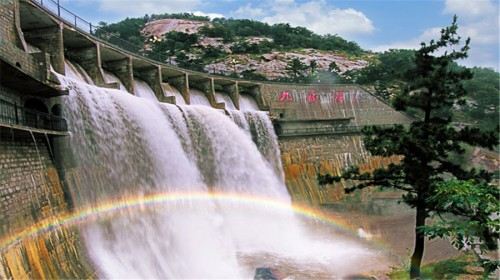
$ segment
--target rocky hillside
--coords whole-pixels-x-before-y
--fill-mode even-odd
[[[366,66],[368,62],[362,59],[350,59],[340,54],[334,52],[320,51],[313,49],[303,49],[295,51],[274,51],[257,56],[243,54],[229,55],[222,59],[206,65],[203,69],[207,72],[228,75],[235,73],[239,75],[243,73],[250,71],[263,76],[271,80],[278,80],[289,76],[288,64],[294,59],[298,59],[307,66],[314,62],[317,64],[315,71],[330,72],[330,66],[333,62],[338,68],[337,74],[341,74],[349,70],[358,69]]]
[[[344,53],[337,51],[322,51],[311,48],[298,49],[286,51],[270,50],[261,54],[252,53],[252,48],[258,49],[260,45],[268,45],[273,43],[273,39],[268,37],[250,36],[240,36],[230,41],[226,40],[222,37],[210,37],[199,31],[203,27],[210,29],[214,27],[208,21],[202,21],[178,19],[161,19],[146,23],[141,32],[145,38],[155,38],[161,43],[169,32],[179,32],[189,34],[199,34],[197,42],[193,46],[199,47],[198,51],[194,50],[185,54],[192,59],[204,60],[203,71],[223,75],[234,75],[241,76],[250,72],[256,75],[272,80],[287,79],[289,75],[288,65],[293,59],[297,59],[307,67],[316,62],[316,71],[328,72],[333,71],[331,65],[337,65],[336,71],[340,74],[346,71],[361,68],[369,64],[366,60],[356,57],[350,58]],[[205,49],[215,48],[221,53],[216,57],[204,59]],[[176,54],[170,58],[171,64],[178,64]],[[304,70],[304,76],[307,71]]]
[[[155,15],[132,19],[128,18],[120,22],[109,25],[102,23],[96,35],[106,39],[117,37],[123,41],[124,47],[141,52],[152,58],[183,67],[215,74],[261,80],[272,80],[302,82],[329,82],[347,71],[365,67],[373,55],[362,50],[356,43],[347,41],[336,35],[321,36],[301,27],[292,27],[287,24],[270,25],[252,20],[218,19],[212,20],[187,14],[178,15]],[[120,44],[121,40],[114,40],[115,44]]]

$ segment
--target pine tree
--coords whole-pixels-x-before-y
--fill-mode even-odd
[[[304,72],[308,67],[307,65],[302,62],[297,58],[293,58],[292,60],[288,62],[286,69],[286,70],[292,77],[292,81],[297,82],[303,81],[305,77]]]
[[[318,66],[316,60],[311,60],[309,66],[311,73],[309,74],[314,75],[316,71]]]
[[[498,142],[497,132],[484,132],[476,128],[455,125],[452,121],[453,106],[464,103],[466,94],[462,82],[472,77],[471,71],[463,67],[457,67],[455,60],[466,58],[469,48],[470,38],[460,47],[460,38],[457,33],[456,15],[451,25],[441,30],[440,40],[421,43],[421,47],[415,54],[416,68],[408,71],[407,84],[403,90],[396,94],[394,101],[395,109],[416,111],[418,118],[408,126],[396,125],[390,128],[370,127],[363,129],[365,147],[374,156],[402,155],[401,161],[376,170],[371,173],[360,173],[358,167],[351,167],[340,176],[319,175],[320,184],[330,183],[341,180],[354,180],[355,186],[345,189],[348,192],[374,186],[404,190],[403,201],[416,210],[415,237],[415,246],[411,259],[410,278],[414,279],[420,277],[420,267],[424,251],[424,246],[426,218],[432,213],[444,211],[431,202],[437,191],[437,186],[451,176],[459,180],[472,180],[479,183],[490,182],[492,174],[483,171],[467,170],[451,160],[450,154],[464,154],[463,143],[492,149]]]

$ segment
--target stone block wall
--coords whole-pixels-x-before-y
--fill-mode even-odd
[[[15,25],[15,10],[16,0],[2,0],[0,3],[0,41],[16,42]]]
[[[29,133],[23,132],[15,132],[3,129],[1,134],[0,157],[0,234],[8,233],[11,229],[15,229],[30,225],[41,219],[48,217],[54,212],[58,212],[65,207],[64,199],[57,172],[52,162],[46,140],[39,136],[32,137]]]
[[[0,59],[19,69],[23,72],[40,81],[44,81],[47,76],[47,64],[48,58],[44,53],[32,54],[25,52],[25,43],[20,29],[19,0],[0,0]],[[6,74],[0,73],[1,76]]]
[[[328,173],[335,175],[340,175],[346,167],[353,165],[358,165],[361,171],[370,171],[380,167],[399,160],[399,157],[383,158],[370,156],[363,145],[362,136],[358,135],[325,135],[323,136],[305,136],[280,138],[279,141],[286,184],[290,194],[295,202],[310,204],[316,206],[327,205],[338,201],[344,198],[344,183],[340,183],[324,186],[318,185],[317,176],[319,173],[323,174]]]
[[[36,229],[37,222],[47,219],[57,220],[59,216],[68,212],[66,200],[58,173],[54,165],[49,147],[45,136],[35,135],[26,132],[0,128],[0,245],[4,246],[3,241],[20,233],[27,229]],[[46,233],[42,233],[20,240],[16,243],[0,248],[0,279],[31,279],[78,278],[92,276],[92,271],[86,263],[83,255],[85,251],[80,248],[81,244],[77,229],[63,228]]]

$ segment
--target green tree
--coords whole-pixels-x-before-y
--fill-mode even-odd
[[[437,184],[434,195],[430,198],[429,203],[433,204],[435,209],[433,218],[438,220],[431,225],[424,227],[425,234],[431,238],[441,237],[450,239],[453,246],[461,250],[468,250],[474,253],[478,260],[479,265],[483,267],[483,277],[485,279],[499,267],[500,261],[491,259],[486,257],[487,253],[495,252],[498,248],[497,240],[500,238],[500,189],[495,186],[482,183],[477,184],[473,181],[451,180]],[[444,215],[441,213],[449,213],[454,216]]]
[[[199,38],[197,34],[189,34],[181,32],[177,32],[173,31],[168,33],[160,40],[153,42],[152,45],[151,50],[148,54],[150,57],[158,60],[164,62],[181,51],[189,51],[195,43],[197,43]]]
[[[266,76],[260,73],[256,73],[255,70],[245,70],[241,72],[241,77],[245,79],[263,81],[267,81],[267,80]]]
[[[330,72],[332,72],[339,73],[340,71],[340,69],[337,64],[333,61],[329,64],[329,68],[328,68]]]
[[[367,85],[373,85],[375,89],[375,94],[391,102],[391,99],[396,92],[402,90],[408,80],[407,73],[416,67],[415,64],[415,50],[396,49],[392,49],[378,55],[377,60],[372,62],[366,67],[360,69],[352,70],[344,74],[344,76],[349,77],[350,82]]]
[[[316,61],[315,60],[311,60],[309,66],[309,67],[311,71],[311,75],[313,75],[316,71],[318,66]]]
[[[286,69],[293,81],[298,82],[302,81],[305,77],[304,72],[308,67],[307,65],[302,62],[297,58],[293,58],[292,60],[288,62]]]
[[[411,259],[410,278],[419,278],[424,246],[426,219],[433,213],[442,211],[431,202],[437,191],[439,185],[448,177],[453,176],[460,180],[473,180],[478,183],[491,180],[491,174],[484,171],[466,170],[450,159],[450,153],[460,154],[464,152],[462,143],[491,149],[498,143],[497,132],[485,132],[469,126],[457,127],[452,124],[453,115],[452,110],[454,104],[463,104],[466,93],[462,81],[472,78],[471,72],[467,69],[453,65],[454,60],[466,58],[469,47],[469,38],[460,48],[460,38],[457,34],[456,16],[451,25],[441,30],[441,37],[437,41],[432,40],[427,44],[421,42],[421,47],[415,54],[415,68],[408,71],[413,80],[394,97],[394,104],[397,110],[413,109],[420,112],[419,117],[407,127],[396,125],[390,128],[370,127],[363,129],[365,146],[373,156],[387,156],[398,155],[402,156],[401,161],[375,170],[370,173],[360,173],[358,167],[350,167],[342,176],[320,175],[319,180],[321,184],[342,180],[355,180],[355,185],[346,189],[347,192],[374,186],[393,188],[406,192],[402,197],[404,202],[416,210],[415,235],[415,246]]]
[[[217,59],[222,57],[226,55],[226,54],[223,49],[211,46],[209,46],[205,48],[204,47],[203,52],[202,59],[208,60]]]
[[[473,74],[473,79],[469,80],[464,83],[464,87],[470,94],[467,99],[467,103],[460,110],[464,115],[462,120],[465,122],[477,122],[478,127],[485,129],[494,129],[500,122],[499,116],[500,78],[500,74],[491,69],[474,67],[471,70]]]

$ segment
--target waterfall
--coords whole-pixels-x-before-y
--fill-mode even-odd
[[[170,96],[175,96],[176,102],[176,104],[181,105],[186,105],[185,101],[181,93],[174,87],[173,87],[169,84],[164,83],[163,86],[163,90]]]
[[[191,89],[190,92],[190,100],[192,105],[198,105],[211,106],[208,99],[202,91],[195,89]]]
[[[219,92],[217,92],[216,90],[215,95],[217,102],[224,102],[226,106],[226,109],[231,110],[236,110],[236,108],[233,103],[229,95]]]
[[[134,78],[134,93],[139,97],[145,98],[154,101],[158,101],[158,100],[154,92],[150,86],[144,81],[140,79],[136,78]]]
[[[240,101],[240,110],[245,111],[255,111],[259,110],[259,108],[254,98],[244,94],[242,94],[241,93],[239,103]]]
[[[104,79],[106,83],[118,83],[119,87],[120,90],[123,91],[128,91],[123,83],[117,76],[110,72],[106,70],[103,70]]]
[[[124,197],[134,197],[163,192],[209,192],[214,191],[262,197],[284,203],[291,203],[283,180],[277,140],[267,113],[254,111],[243,112],[230,110],[230,117],[207,106],[177,106],[131,95],[119,90],[102,88],[86,83],[82,68],[76,67],[65,76],[58,75],[61,83],[70,89],[69,96],[64,97],[64,114],[68,121],[71,133],[70,142],[78,173],[78,183],[70,189],[77,208],[96,205],[108,199]],[[105,217],[81,228],[86,246],[100,278],[252,278],[255,268],[248,264],[248,259],[267,260],[270,266],[275,259],[305,265],[318,265],[338,276],[356,271],[359,263],[373,257],[373,251],[337,235],[337,241],[311,238],[292,211],[271,211],[265,207],[228,203],[208,199],[201,202],[181,200],[140,210],[124,210],[112,217]],[[149,96],[144,87],[136,87],[136,95]]]

